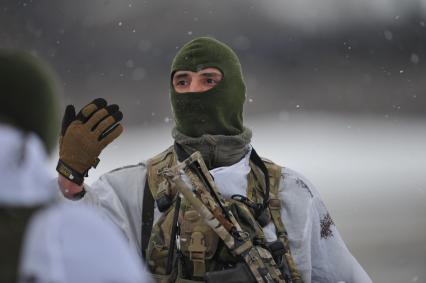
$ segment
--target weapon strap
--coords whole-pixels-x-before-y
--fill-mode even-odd
[[[176,237],[178,226],[178,219],[180,210],[181,200],[181,199],[178,195],[175,204],[174,213],[173,217],[172,228],[169,246],[168,256],[166,270],[166,274],[169,275],[172,273],[173,263],[173,257],[175,249],[176,243]]]
[[[284,244],[285,251],[284,258],[289,271],[292,283],[303,283],[301,276],[298,270],[293,257],[291,254],[288,236],[283,220],[281,217],[281,201],[278,196],[282,171],[282,167],[265,158],[261,158],[262,163],[258,159],[255,163],[255,158],[251,158],[251,162],[258,168],[252,167],[252,171],[249,176],[249,183],[247,191],[247,197],[252,200],[254,200],[254,183],[258,182],[264,189],[265,194],[267,190],[266,181],[269,181],[269,200],[267,206],[271,216],[271,220],[275,226],[277,238]],[[264,165],[267,169],[266,174],[264,168],[262,171],[260,163]],[[261,181],[265,175],[265,182],[263,185]],[[264,174],[259,174],[260,170]],[[267,195],[263,198],[266,199]]]
[[[291,279],[293,283],[303,283],[303,281],[295,263],[293,256],[291,254],[288,236],[285,226],[281,217],[281,201],[278,197],[279,185],[281,177],[281,173],[282,167],[267,161],[266,164],[269,170],[269,176],[271,180],[271,195],[269,204],[269,208],[272,220],[275,227],[277,236],[279,240],[283,243],[285,248],[285,252],[284,257],[286,262],[289,269]]]
[[[262,158],[252,149],[252,153],[250,157],[251,162],[258,167],[263,174],[264,179],[265,193],[263,205],[267,207],[271,213],[271,219],[275,226],[278,238],[283,242],[286,249],[285,258],[289,267],[293,283],[303,283],[292,256],[290,252],[290,248],[287,233],[280,214],[281,208],[281,202],[278,198],[279,183],[281,178],[281,167],[266,159]],[[146,251],[149,241],[153,223],[154,213],[154,201],[153,194],[156,190],[155,186],[159,184],[160,180],[152,177],[157,174],[157,170],[163,167],[171,166],[175,159],[181,159],[188,154],[177,143],[163,153],[153,158],[148,164],[148,172],[144,191],[142,215],[141,246],[143,259],[146,259]],[[173,149],[178,158],[174,158],[170,153],[173,153]],[[251,198],[249,189],[247,197]],[[157,165],[154,169],[153,164]],[[151,182],[151,189],[149,185]]]
[[[253,147],[250,156],[250,160],[263,172],[265,180],[265,194],[263,202],[263,209],[267,209],[270,198],[270,180],[268,170],[264,162],[257,153]]]
[[[141,250],[142,258],[146,261],[146,252],[149,242],[153,223],[154,217],[154,199],[151,193],[148,180],[148,176],[146,176],[146,180],[144,189],[142,209],[142,215],[141,238]]]

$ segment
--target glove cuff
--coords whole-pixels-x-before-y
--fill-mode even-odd
[[[56,169],[56,171],[63,176],[72,182],[78,184],[76,185],[80,185],[83,184],[85,175],[87,175],[87,172],[86,172],[82,174],[78,172],[66,164],[61,160],[59,160]]]

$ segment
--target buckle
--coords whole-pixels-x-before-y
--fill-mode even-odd
[[[281,208],[281,200],[276,198],[271,198],[269,202],[269,205],[270,209],[276,210],[280,210]]]

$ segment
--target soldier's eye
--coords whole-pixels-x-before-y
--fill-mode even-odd
[[[176,85],[180,86],[184,86],[188,85],[188,82],[185,80],[180,80],[176,82]]]
[[[218,82],[219,81],[212,78],[207,78],[206,81],[207,84],[212,85],[216,85]]]

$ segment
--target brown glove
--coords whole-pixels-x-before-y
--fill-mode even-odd
[[[124,116],[117,105],[111,105],[107,106],[107,102],[103,98],[99,98],[86,105],[76,116],[74,105],[68,105],[65,111],[62,123],[62,128],[60,140],[59,161],[56,169],[62,175],[71,181],[79,185],[83,183],[85,177],[91,167],[96,167],[99,161],[98,157],[104,148],[121,134],[123,130],[122,125],[118,123]]]

